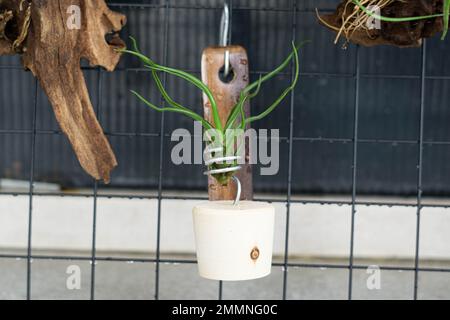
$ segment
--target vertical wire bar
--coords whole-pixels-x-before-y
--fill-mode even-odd
[[[221,279],[219,282],[219,291],[218,300],[223,300],[223,282]]]
[[[162,196],[163,186],[162,186],[164,162],[164,143],[165,121],[164,113],[162,113],[161,116],[160,143],[159,173],[158,182],[158,196],[157,229],[156,255],[155,274],[155,300],[159,300],[159,291],[160,269],[160,259],[161,251],[160,253],[161,245],[160,239],[161,233],[161,222],[162,200]],[[170,0],[166,0],[165,5],[165,16],[163,43],[163,65],[167,65],[168,55],[168,42],[169,20],[169,16]],[[164,73],[163,78],[163,85],[166,86],[167,80],[167,75],[168,74]],[[165,103],[163,98],[161,98],[161,103],[164,108]]]
[[[221,280],[219,280],[218,291],[218,300],[223,300],[223,281]]]
[[[93,193],[93,217],[92,234],[92,238],[91,261],[91,273],[90,294],[90,298],[91,300],[95,300],[95,283],[96,261],[96,243],[97,221],[97,200],[98,182],[94,180]]]
[[[290,217],[291,202],[292,188],[292,175],[293,153],[294,118],[295,94],[295,89],[291,91],[290,104],[289,134],[288,172],[287,183],[287,195],[286,214],[285,237],[285,241],[283,269],[283,292],[282,297],[285,301],[287,297],[287,285],[289,254],[289,239]],[[297,0],[293,0],[292,25],[292,41],[295,42],[296,38],[297,16]],[[295,67],[293,64],[291,71],[291,83],[294,79],[295,75]]]
[[[354,113],[353,151],[352,168],[352,194],[351,217],[350,251],[349,260],[349,269],[348,292],[348,299],[351,300],[352,298],[353,274],[354,252],[354,240],[355,226],[356,204],[356,196],[357,174],[358,141],[359,106],[360,102],[359,100],[360,92],[360,50],[359,46],[356,46],[356,63],[355,90]]]
[[[26,288],[26,296],[27,300],[31,300],[31,274],[32,252],[32,217],[33,205],[34,183],[35,159],[36,143],[37,121],[37,115],[38,93],[38,81],[39,80],[35,79],[33,115],[32,122],[31,145],[30,175],[29,184],[29,206],[28,219],[27,252],[27,265]]]
[[[95,301],[95,284],[96,262],[96,245],[97,223],[97,217],[98,183],[94,178],[93,193],[93,213],[92,236],[91,259],[91,272],[90,295],[90,299]],[[96,111],[97,117],[100,123],[101,111],[100,113],[102,102],[102,77],[103,73],[101,68],[98,68],[98,83],[97,94],[98,92]]]
[[[417,170],[418,168],[417,185],[417,209],[416,232],[415,254],[414,279],[414,300],[417,300],[418,296],[419,265],[420,229],[421,218],[422,202],[422,187],[423,165],[423,154],[424,120],[425,99],[426,79],[426,63],[427,59],[426,52],[427,44],[426,46],[426,41],[424,38],[421,52],[422,60],[421,76],[420,109],[419,149]]]

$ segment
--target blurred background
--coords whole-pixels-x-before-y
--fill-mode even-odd
[[[68,141],[60,131],[49,102],[30,73],[23,71],[18,57],[0,57],[0,259],[0,298],[68,298],[196,298],[292,298],[384,298],[401,299],[424,298],[450,298],[450,221],[448,207],[450,168],[450,111],[447,100],[450,90],[450,64],[445,58],[450,51],[449,40],[429,39],[424,48],[401,49],[390,47],[360,48],[333,44],[335,34],[318,24],[315,9],[325,13],[332,11],[340,1],[333,0],[234,0],[228,2],[232,9],[231,43],[247,48],[252,81],[275,67],[290,53],[292,39],[313,41],[301,49],[301,79],[292,99],[286,99],[271,116],[255,124],[255,128],[280,128],[280,170],[276,176],[260,176],[257,165],[254,170],[254,186],[257,199],[273,201],[277,209],[277,225],[274,268],[271,277],[240,285],[201,280],[196,273],[191,215],[192,206],[207,197],[207,182],[201,165],[174,165],[170,160],[172,130],[180,128],[194,129],[191,120],[172,114],[163,115],[145,107],[129,93],[130,88],[140,92],[158,105],[161,99],[147,72],[143,72],[139,60],[125,55],[116,71],[110,74],[82,62],[92,101],[119,162],[118,168],[113,171],[110,185],[97,184],[81,169]],[[124,40],[134,35],[143,52],[161,64],[185,70],[199,76],[202,50],[218,44],[224,0],[110,0],[110,7],[127,15],[128,23],[121,35]],[[287,70],[263,88],[251,104],[252,114],[261,111],[291,82],[291,70]],[[168,76],[167,87],[172,96],[202,114],[201,92],[182,81]],[[67,291],[65,287],[66,267],[74,263],[83,267],[83,290]],[[372,264],[382,266],[382,290],[368,290],[366,268]],[[35,128],[33,116],[35,97],[37,114]],[[30,176],[35,187],[30,194]],[[355,106],[359,107],[355,122]]]

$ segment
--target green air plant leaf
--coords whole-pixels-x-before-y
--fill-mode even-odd
[[[448,32],[449,25],[450,7],[450,0],[444,0],[443,10],[443,14],[438,14],[419,16],[408,17],[396,18],[382,16],[376,14],[367,8],[358,0],[352,0],[355,5],[357,6],[368,15],[382,21],[389,22],[405,22],[422,20],[443,17],[444,23],[444,30],[442,35],[441,40],[444,40]]]
[[[444,29],[443,34],[441,38],[441,40],[444,40],[448,32],[449,25],[450,7],[450,0],[444,0],[444,7],[443,14],[444,14],[443,18],[444,22]]]
[[[227,154],[226,150],[230,148],[233,143],[227,135],[227,129],[239,129],[243,131],[247,124],[262,119],[271,113],[295,87],[298,81],[299,75],[299,61],[298,50],[306,41],[297,46],[292,43],[292,51],[282,64],[266,75],[260,76],[259,80],[247,86],[241,93],[239,99],[233,108],[225,124],[221,124],[217,104],[211,91],[201,80],[190,74],[181,70],[160,65],[155,62],[140,52],[136,40],[131,38],[133,50],[122,49],[121,52],[130,54],[140,59],[145,66],[150,71],[157,88],[167,105],[164,107],[159,107],[150,102],[141,95],[135,91],[131,91],[139,100],[149,107],[159,112],[170,112],[179,113],[201,123],[205,130],[214,129],[218,130],[219,134],[220,142],[224,149],[223,153]],[[213,123],[208,122],[200,115],[172,99],[164,87],[163,83],[159,77],[159,73],[165,73],[182,79],[201,90],[207,97],[211,105],[211,109],[213,114]],[[273,78],[285,69],[293,61],[295,65],[295,71],[292,79],[292,83],[284,90],[278,98],[258,115],[246,118],[244,110],[244,105],[259,94],[263,83]],[[226,185],[235,172],[230,172],[213,175],[221,184]],[[238,162],[234,161],[234,163],[214,163],[209,166],[209,169],[216,169],[236,166]],[[237,150],[241,150],[242,146],[238,145]]]

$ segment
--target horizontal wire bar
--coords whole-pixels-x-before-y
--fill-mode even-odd
[[[103,262],[114,262],[137,263],[151,263],[172,264],[176,265],[183,264],[197,264],[197,260],[187,259],[169,259],[163,258],[158,260],[153,258],[118,257],[97,256],[95,260]],[[350,265],[345,264],[313,263],[297,263],[289,262],[287,266],[294,268],[333,269],[349,269]],[[52,255],[32,255],[31,259],[40,261],[44,260],[65,261],[85,261],[92,262],[92,258],[89,256],[74,256]],[[376,265],[380,270],[395,271],[415,271],[415,267],[392,266]],[[426,267],[421,267],[418,271],[427,272],[450,272],[450,268]],[[0,254],[0,259],[10,259],[23,260],[27,259],[27,255],[5,254]],[[353,265],[353,269],[367,269],[374,265],[358,265]],[[271,264],[274,267],[283,267],[286,265],[281,262],[275,262]]]
[[[348,201],[304,199],[291,199],[291,203],[307,205],[309,204],[330,205],[351,205],[353,201],[349,200]],[[416,203],[371,201],[356,201],[355,204],[359,206],[366,206],[409,207],[417,207]],[[157,195],[147,195],[149,196],[142,195],[120,194],[97,194],[97,198],[112,199],[124,198],[126,199],[155,200],[159,199]],[[89,193],[69,193],[47,192],[40,192],[36,191],[33,196],[42,197],[46,196],[63,197],[83,197],[90,198],[95,196]],[[161,200],[178,200],[191,201],[196,200],[201,201],[208,200],[208,196],[189,196],[185,197],[181,196],[162,196]],[[442,208],[446,209],[450,208],[450,204],[424,203],[420,205],[423,208]],[[256,197],[254,201],[262,201],[272,203],[285,203],[286,199],[276,198],[268,198],[264,197],[260,198]],[[28,192],[0,192],[0,196],[27,196]]]
[[[422,79],[420,75],[384,74],[386,73],[375,74],[371,73],[372,74],[361,74],[361,78],[370,79],[397,79],[418,80]],[[341,73],[319,72],[308,72],[302,71],[300,76],[309,77],[321,77],[344,78],[353,79],[356,75],[352,73]],[[151,72],[148,68],[138,67],[127,68],[119,67],[114,70],[117,72]],[[450,80],[450,76],[436,75],[428,75],[424,77],[427,80]],[[0,70],[23,70],[23,67],[19,65],[0,65]],[[267,74],[273,70],[253,70],[248,73],[255,75]],[[194,74],[201,74],[201,70],[185,68],[178,66],[176,67],[184,70],[185,71]],[[98,71],[97,67],[84,66],[81,69],[85,71]],[[283,77],[287,77],[292,74],[289,72],[281,72],[276,76]]]
[[[326,143],[338,143],[349,144],[353,142],[353,138],[327,137],[293,137],[293,141],[305,142],[309,142],[313,143],[317,142]],[[406,144],[411,145],[415,145],[420,143],[419,140],[397,139],[358,139],[358,143],[388,144],[393,146]],[[105,131],[104,134],[111,137],[124,137],[131,138],[135,137],[150,138],[159,138],[161,134],[159,133],[131,132],[111,132]],[[33,130],[21,129],[0,129],[0,135],[28,135],[33,133]],[[56,130],[36,130],[36,135],[63,135],[63,132]],[[450,141],[427,140],[422,142],[425,145],[437,145],[446,146],[450,145]],[[277,138],[281,141],[285,142],[289,142],[289,138],[282,136]],[[266,137],[263,139],[277,139],[271,136],[270,137]],[[165,137],[171,137],[171,134],[164,134]],[[197,135],[191,135],[191,137],[198,137]]]

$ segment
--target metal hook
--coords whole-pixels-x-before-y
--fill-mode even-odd
[[[227,3],[224,4],[224,9],[222,14],[220,30],[220,45],[225,47],[228,43],[229,33],[230,20],[230,16],[229,7]]]
[[[220,45],[223,47],[227,47],[229,38],[230,26],[230,12],[229,7],[227,3],[225,3],[223,12],[221,20],[220,33]],[[225,50],[224,61],[224,76],[227,77],[230,71],[230,54],[229,50]]]
[[[233,204],[236,205],[238,205],[240,200],[241,194],[241,185],[240,181],[236,176],[232,176],[232,177],[236,184],[237,188],[236,197]]]

